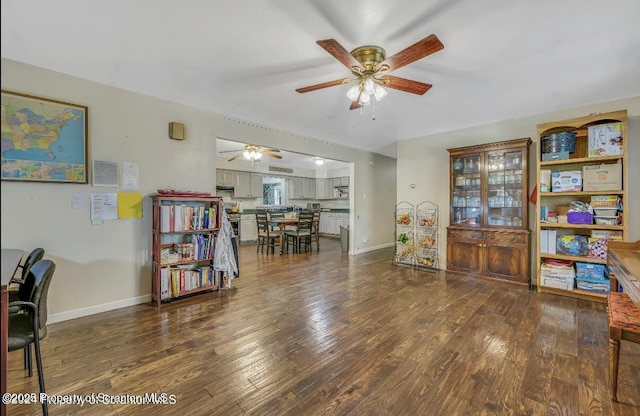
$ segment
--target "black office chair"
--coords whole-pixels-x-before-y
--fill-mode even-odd
[[[30,351],[31,344],[34,344],[39,382],[40,393],[45,393],[45,388],[40,341],[48,334],[46,325],[48,316],[47,307],[47,299],[49,287],[55,270],[55,262],[45,259],[38,262],[31,267],[30,273],[35,279],[35,289],[30,301],[16,301],[9,304],[10,307],[19,306],[20,312],[10,314],[8,320],[8,351],[22,350],[29,351],[28,364],[29,376],[32,377],[32,371]],[[42,402],[43,415],[49,415],[46,400]]]
[[[39,261],[43,259],[45,252],[43,248],[36,248],[30,252],[23,264],[19,265],[18,268],[21,269],[20,277],[14,276],[11,281],[11,284],[18,283],[8,291],[8,299],[9,303],[17,301],[29,301],[35,288],[35,277],[31,276],[29,273],[32,267]],[[8,313],[15,313],[19,311],[21,307],[17,306],[9,307]]]
[[[40,248],[36,248],[31,251],[25,260],[23,264],[18,265],[16,272],[17,275],[17,270],[20,270],[20,276],[14,275],[11,281],[12,285],[14,283],[21,284],[24,280],[28,273],[30,269],[35,263],[43,258],[45,253],[44,249]]]

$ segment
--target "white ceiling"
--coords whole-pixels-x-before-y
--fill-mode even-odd
[[[15,60],[283,130],[395,157],[395,141],[487,123],[640,95],[640,1],[636,0],[350,0],[253,0],[249,2],[224,0],[92,0],[2,0],[1,57]],[[316,44],[317,40],[334,38],[348,50],[367,44],[380,45],[390,56],[432,33],[437,35],[446,48],[392,73],[397,76],[433,84],[433,88],[422,97],[394,90],[375,107],[375,121],[370,108],[350,111],[346,84],[299,95],[294,89],[350,76],[349,70]]]

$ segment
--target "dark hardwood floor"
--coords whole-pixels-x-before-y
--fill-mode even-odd
[[[524,288],[443,272],[425,272],[391,265],[392,248],[354,256],[341,253],[339,240],[322,238],[320,252],[281,255],[256,254],[255,246],[241,246],[241,277],[233,282],[233,288],[221,293],[208,293],[166,304],[159,310],[149,303],[50,325],[47,337],[42,341],[47,392],[51,395],[140,395],[165,392],[176,404],[158,405],[115,404],[49,405],[50,415],[549,415],[640,415],[640,345],[622,342],[618,395],[620,404],[609,401],[608,344],[605,305],[548,294],[535,293]],[[22,367],[22,352],[9,353],[9,393],[38,392],[37,375],[29,379]],[[8,405],[9,415],[35,415],[41,411],[38,405]]]

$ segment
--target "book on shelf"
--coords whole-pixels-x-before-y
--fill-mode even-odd
[[[169,232],[170,230],[170,206],[166,205],[164,205],[160,207],[161,222],[160,231],[163,232]]]
[[[169,272],[167,267],[163,267],[160,271],[161,277],[161,285],[160,283],[161,291],[161,299],[165,299],[169,297]]]
[[[553,229],[549,229],[548,231],[547,248],[547,253],[550,254],[556,254],[557,231],[557,230]]]
[[[543,253],[548,253],[548,238],[549,240],[548,234],[548,230],[543,228],[540,232],[540,251]]]

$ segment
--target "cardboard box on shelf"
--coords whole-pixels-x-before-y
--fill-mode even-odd
[[[591,207],[595,209],[596,208],[614,208],[621,209],[620,204],[620,200],[619,196],[615,195],[592,195],[591,198]]]
[[[559,192],[582,191],[583,188],[582,183],[582,171],[561,171],[559,172],[551,172],[551,186],[552,192]]]
[[[572,267],[553,267],[542,264],[541,267],[540,278],[541,285],[544,286],[567,290],[573,290],[575,283],[575,269]]]
[[[589,157],[594,157],[612,155],[618,155],[623,153],[622,137],[623,129],[622,123],[610,123],[606,124],[596,125],[588,127]]]
[[[623,238],[623,234],[621,230],[592,230],[591,233],[591,237],[595,239],[601,239],[622,240]]]
[[[551,172],[552,171],[543,169],[541,170],[540,171],[540,192],[550,192],[551,190]]]
[[[584,166],[582,174],[583,184],[584,191],[607,191],[622,190],[622,165],[617,163],[613,164],[608,164]]]

